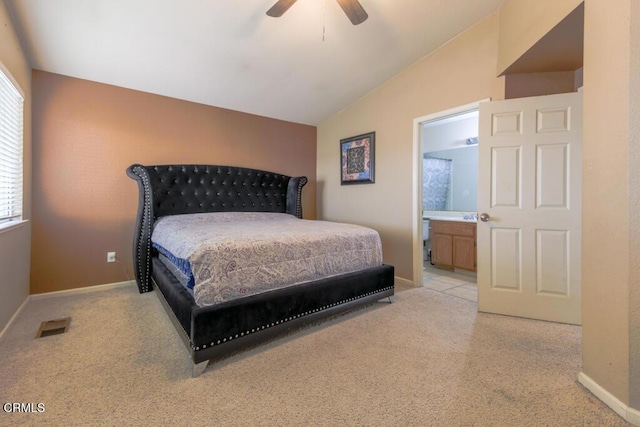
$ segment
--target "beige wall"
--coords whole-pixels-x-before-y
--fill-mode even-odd
[[[188,163],[234,165],[268,170],[294,176],[305,175],[310,179],[303,193],[303,209],[305,218],[316,218],[316,128],[203,105],[38,71],[33,71],[34,110],[33,115],[33,218],[31,292],[37,293],[124,281],[133,277],[131,256],[134,221],[137,207],[137,184],[125,175],[125,169],[133,163],[152,164]],[[116,251],[120,263],[106,264],[106,251]]]
[[[30,249],[31,222],[28,222],[4,232],[0,232],[0,332],[4,329],[14,314],[28,297],[29,289]],[[31,77],[31,71],[11,21],[4,2],[0,2],[0,61],[5,69],[10,73],[22,90],[25,96],[24,113],[24,194],[23,219],[31,219]]]
[[[629,0],[616,2],[616,7],[596,1],[585,4],[584,123],[583,162],[584,166],[583,195],[583,371],[599,384],[623,401],[628,402],[628,353],[629,309],[628,303],[629,251],[629,189],[627,160],[629,153],[629,45],[628,14]]]
[[[580,4],[582,0],[506,0],[500,10],[499,26],[501,35],[498,46],[497,74],[501,74]]]
[[[480,22],[421,61],[398,75],[346,109],[336,114],[318,126],[318,214],[320,218],[367,225],[379,231],[382,239],[385,262],[394,265],[398,277],[413,281],[413,197],[417,189],[413,187],[412,167],[414,162],[413,139],[413,119],[491,97],[495,99],[503,97],[503,80],[495,77],[495,71],[498,37],[498,16],[493,15]],[[340,186],[340,173],[339,140],[370,131],[376,131],[375,184]],[[419,276],[416,283],[422,283]]]
[[[638,289],[640,281],[640,221],[638,214],[640,207],[640,134],[638,130],[640,89],[638,56],[640,56],[638,2],[634,0],[607,2],[593,0],[585,2],[584,125],[583,258],[583,372],[625,404],[640,410],[640,379],[638,370],[640,362],[640,293]],[[633,10],[633,21],[629,18]]]
[[[630,68],[629,72],[630,82],[629,98],[630,102],[630,136],[629,141],[630,149],[628,162],[631,168],[629,177],[631,184],[629,213],[630,217],[630,228],[631,254],[629,283],[630,287],[629,296],[629,323],[630,327],[629,336],[630,371],[629,380],[629,406],[640,412],[640,214],[640,161],[640,2],[632,0],[630,14],[631,19],[630,48]]]

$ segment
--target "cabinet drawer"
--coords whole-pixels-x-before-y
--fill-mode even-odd
[[[465,236],[474,237],[475,235],[476,223],[466,223],[453,221],[431,220],[430,222],[432,230],[432,233],[451,234],[449,235]]]

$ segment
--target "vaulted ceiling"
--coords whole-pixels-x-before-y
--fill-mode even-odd
[[[359,0],[370,17],[357,27],[351,24],[335,0],[299,0],[280,18],[267,17],[265,12],[274,4],[273,0],[5,0],[22,41],[32,68],[59,74],[294,122],[315,125],[353,102],[483,18],[498,10],[504,0]]]

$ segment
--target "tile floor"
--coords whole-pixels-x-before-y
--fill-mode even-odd
[[[476,277],[470,274],[464,274],[436,268],[430,265],[426,260],[423,266],[423,282],[424,286],[432,290],[440,292],[477,303],[478,297],[476,282]]]

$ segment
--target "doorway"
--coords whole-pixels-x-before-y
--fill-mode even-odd
[[[478,121],[479,101],[419,118],[414,120],[415,179],[414,204],[415,209],[414,260],[414,269],[415,285],[425,287],[473,302],[477,302],[477,292],[475,268],[453,266],[434,262],[432,246],[434,239],[432,224],[440,225],[450,221],[461,221],[475,233],[475,222],[477,218]],[[448,237],[435,234],[436,240],[440,242]],[[471,254],[475,259],[475,248]]]

